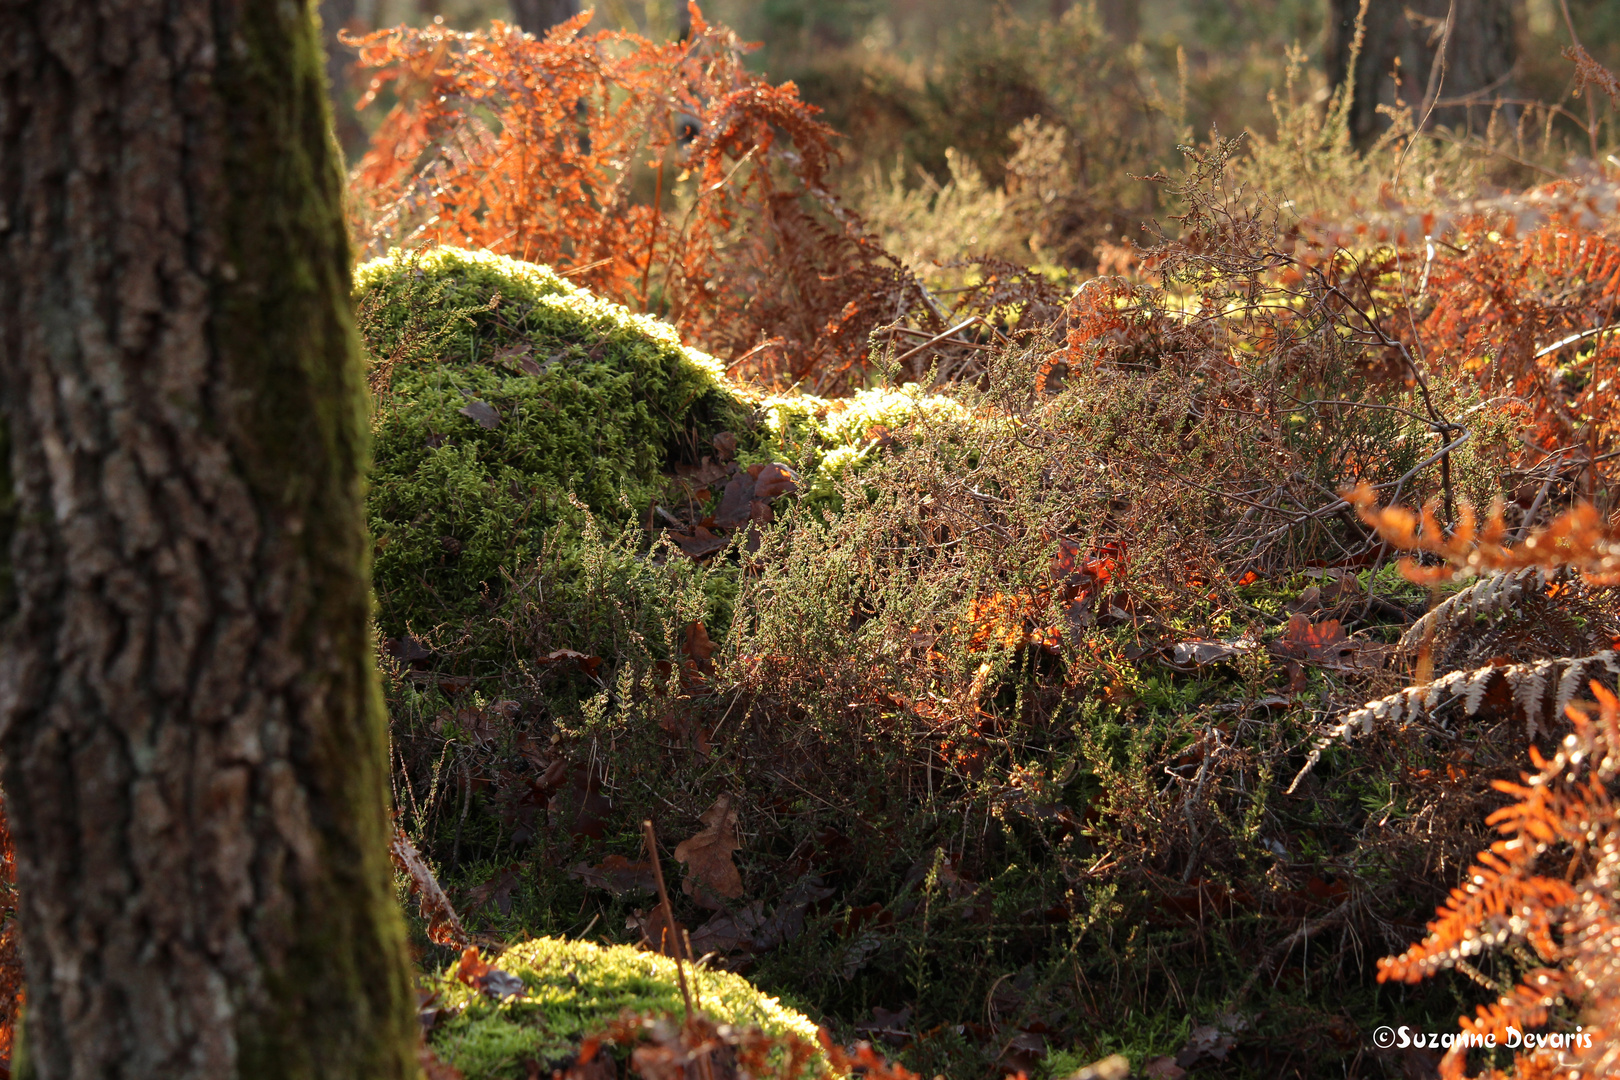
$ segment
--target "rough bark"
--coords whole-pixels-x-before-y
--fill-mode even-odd
[[[1431,102],[1436,103],[1427,124],[1484,133],[1497,100],[1512,98],[1517,94],[1513,79],[1517,56],[1512,0],[1454,0],[1427,0],[1369,0],[1363,44],[1355,63],[1353,103],[1349,118],[1351,134],[1364,145],[1390,126],[1391,118],[1378,112],[1378,106],[1411,107],[1415,122],[1422,120]],[[1351,75],[1350,61],[1360,0],[1330,0],[1325,56],[1329,75],[1337,86]],[[1517,107],[1502,106],[1502,118],[1509,124],[1517,123]],[[1452,25],[1449,37],[1443,31],[1450,12]],[[1399,63],[1400,86],[1391,78]],[[1443,60],[1439,63],[1441,41],[1446,43]]]
[[[0,0],[0,400],[14,505],[0,508],[0,752],[17,858],[31,1065],[44,1078],[406,1077],[416,1075],[410,978],[386,854],[386,739],[371,658],[362,483],[367,423],[349,295],[349,262],[318,40],[308,0]]]
[[[581,8],[579,0],[509,0],[513,21],[525,31],[542,37],[550,28],[579,14]]]

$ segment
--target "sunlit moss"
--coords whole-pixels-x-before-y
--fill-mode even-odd
[[[672,959],[626,946],[603,947],[587,942],[542,937],[513,946],[489,962],[523,980],[523,994],[497,1002],[459,982],[451,969],[442,974],[435,987],[450,1019],[442,1020],[430,1038],[439,1058],[463,1071],[468,1080],[514,1080],[529,1074],[520,1062],[533,1059],[549,1069],[572,1057],[583,1035],[606,1026],[624,1010],[681,1016],[684,1006]],[[757,1027],[771,1035],[793,1034],[813,1042],[817,1028],[808,1017],[756,989],[738,975],[688,967],[686,973],[696,1006],[721,1023]]]

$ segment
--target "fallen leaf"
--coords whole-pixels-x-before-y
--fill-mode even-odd
[[[909,1006],[893,1012],[880,1006],[874,1006],[872,1010],[872,1022],[865,1024],[857,1024],[855,1029],[858,1034],[874,1036],[891,1046],[902,1047],[915,1036],[908,1029],[912,1016],[912,1010]]]
[[[474,399],[457,411],[462,415],[466,416],[473,420],[480,426],[486,429],[494,429],[501,423],[501,415],[497,409],[485,402]]]
[[[1183,665],[1202,666],[1248,654],[1258,648],[1258,643],[1252,640],[1240,638],[1235,640],[1215,641],[1194,639],[1176,644],[1172,650],[1172,662]]]
[[[606,819],[612,808],[612,802],[600,791],[601,779],[599,773],[581,774],[574,775],[572,784],[553,797],[547,806],[553,828],[567,828],[570,835],[601,839],[605,831]]]
[[[1187,1075],[1186,1070],[1176,1064],[1175,1059],[1169,1056],[1162,1056],[1148,1060],[1145,1064],[1143,1070],[1143,1076],[1149,1080],[1178,1080]]]
[[[430,659],[433,653],[423,642],[407,633],[398,639],[386,639],[385,649],[389,654],[402,661],[411,664]]]
[[[727,469],[716,463],[711,457],[705,456],[699,466],[676,466],[676,472],[678,476],[699,488],[705,488],[730,475]]]
[[[656,893],[656,883],[652,863],[644,861],[632,862],[623,855],[608,855],[599,865],[593,867],[583,862],[569,868],[569,874],[589,886],[606,890],[616,897],[622,897],[636,893]]]
[[[781,495],[789,495],[797,493],[800,480],[791,468],[781,463],[770,463],[761,468],[755,478],[753,497],[763,500],[769,500]]]
[[[581,673],[594,679],[603,661],[600,656],[589,655],[575,650],[563,648],[555,650],[540,658],[539,663],[549,665],[572,663]]]
[[[458,1069],[439,1060],[425,1040],[418,1047],[417,1052],[419,1063],[422,1068],[425,1080],[464,1080],[464,1074]]]
[[[663,905],[659,904],[650,914],[645,914],[639,909],[634,909],[626,921],[625,928],[638,931],[641,937],[639,944],[645,950],[672,957],[684,957],[684,943],[687,933],[686,928],[677,920],[670,918]]]
[[[520,343],[499,348],[493,355],[492,362],[501,366],[522,370],[531,375],[538,375],[543,370],[532,360],[532,345]]]
[[[755,497],[755,480],[746,473],[740,473],[731,478],[724,491],[719,508],[715,511],[714,518],[716,525],[722,527],[735,527],[747,521],[750,515],[750,505]]]
[[[695,559],[701,558],[723,549],[729,544],[729,539],[715,535],[708,529],[699,524],[694,530],[693,535],[689,536],[671,532],[665,534],[687,555]]]
[[[1334,619],[1312,624],[1305,614],[1297,613],[1291,616],[1282,636],[1271,644],[1270,651],[1276,655],[1323,665],[1338,665],[1347,656],[1356,652],[1359,645],[1349,639],[1338,620]]]
[[[743,884],[731,854],[740,847],[736,837],[737,814],[729,795],[721,795],[700,818],[706,828],[676,846],[673,858],[686,866],[682,889],[701,906],[716,910],[724,906],[721,898],[738,899],[744,894]]]
[[[725,954],[741,950],[750,951],[756,947],[755,933],[764,922],[762,901],[755,901],[745,907],[731,911],[719,911],[693,933],[690,938],[694,957],[700,957],[712,953]]]
[[[1083,1067],[1063,1080],[1128,1080],[1131,1071],[1129,1059],[1120,1054],[1114,1054]]]
[[[695,662],[702,664],[710,660],[715,648],[702,622],[693,621],[687,627],[683,652]]]
[[[514,864],[500,870],[484,882],[468,891],[465,910],[470,914],[493,902],[502,915],[510,915],[512,903],[511,898],[513,892],[521,882],[524,865]]]

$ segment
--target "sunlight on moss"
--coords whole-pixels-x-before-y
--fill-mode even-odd
[[[497,1002],[457,981],[452,967],[433,984],[451,1018],[440,1022],[430,1039],[439,1058],[463,1071],[468,1080],[512,1080],[529,1075],[521,1061],[539,1061],[546,1071],[570,1058],[585,1034],[603,1027],[625,1010],[681,1015],[684,1007],[672,959],[626,946],[601,947],[589,942],[541,938],[513,946],[491,960],[492,965],[519,977],[525,986],[522,995]],[[757,1027],[772,1035],[792,1034],[814,1042],[818,1027],[805,1015],[760,992],[739,975],[687,968],[687,977],[693,989],[694,1005],[722,1023]]]

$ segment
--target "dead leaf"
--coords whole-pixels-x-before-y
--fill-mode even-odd
[[[501,423],[501,415],[497,409],[485,402],[474,399],[457,411],[462,415],[466,416],[473,420],[480,426],[486,429],[494,429]]]
[[[1352,649],[1339,621],[1335,619],[1313,624],[1305,614],[1297,613],[1291,616],[1282,636],[1274,644],[1274,650],[1283,655],[1298,659],[1321,660],[1335,659],[1343,652]]]
[[[514,864],[499,871],[484,882],[468,891],[466,911],[470,914],[493,902],[502,915],[510,915],[512,903],[511,898],[513,892],[521,882],[524,865]]]
[[[425,1040],[418,1046],[417,1055],[426,1080],[464,1080],[464,1074],[458,1069],[439,1060]]]
[[[798,478],[791,468],[782,463],[771,463],[761,468],[755,478],[753,496],[758,499],[769,500],[781,495],[797,494],[798,488]]]
[[[588,886],[606,890],[616,897],[622,897],[636,893],[656,893],[656,881],[651,863],[644,861],[633,862],[621,855],[614,854],[606,857],[601,864],[593,867],[583,862],[569,868],[568,873]]]
[[[729,539],[715,535],[708,529],[699,524],[694,530],[693,535],[689,536],[671,532],[665,534],[688,556],[695,559],[701,558],[723,549],[729,544]]]
[[[683,651],[690,658],[701,665],[710,660],[715,648],[702,622],[693,621],[687,627]]]
[[[1252,640],[1240,638],[1233,640],[1215,641],[1195,639],[1176,644],[1172,650],[1173,663],[1184,665],[1203,666],[1248,654],[1258,648],[1258,643]]]
[[[495,351],[492,358],[494,364],[512,369],[517,369],[531,375],[541,374],[543,370],[532,358],[532,345],[520,343],[503,347]]]
[[[711,457],[705,456],[698,467],[676,465],[677,475],[697,488],[706,488],[730,475],[727,469],[716,463]]]
[[[742,897],[744,891],[739,872],[732,858],[732,853],[740,847],[736,835],[737,814],[729,795],[721,795],[700,819],[706,828],[675,847],[674,858],[686,866],[682,889],[701,906],[716,910],[724,906],[721,898],[736,899]]]
[[[1148,1060],[1145,1064],[1143,1070],[1143,1075],[1149,1080],[1178,1080],[1187,1075],[1186,1070],[1176,1064],[1175,1059],[1169,1056],[1162,1056]]]
[[[1120,1054],[1114,1054],[1083,1067],[1064,1080],[1128,1080],[1131,1071],[1129,1059]]]
[[[457,978],[466,985],[496,998],[520,995],[525,987],[520,978],[510,973],[493,967],[482,959],[476,946],[468,946],[463,953],[457,969]]]
[[[687,930],[679,921],[670,918],[663,905],[659,903],[650,914],[645,914],[639,909],[634,909],[626,921],[625,928],[638,931],[641,937],[639,946],[645,950],[672,957],[684,957],[684,942]]]
[[[566,664],[570,663],[583,674],[594,679],[603,661],[601,657],[587,654],[574,650],[565,648],[555,650],[540,658],[538,662],[544,665]]]
[[[407,633],[398,639],[387,639],[384,644],[386,652],[409,665],[430,659],[434,654],[423,642]]]
[[[874,1036],[891,1046],[902,1047],[915,1036],[908,1029],[912,1016],[912,1010],[909,1006],[893,1012],[880,1006],[874,1006],[872,1010],[872,1021],[867,1024],[857,1024],[855,1029],[858,1034]]]
[[[765,921],[762,901],[755,901],[745,907],[731,911],[720,911],[691,934],[691,944],[694,957],[701,957],[710,953],[724,954],[739,951],[752,951],[756,946],[755,934]]]
[[[715,511],[714,518],[716,525],[720,527],[736,527],[747,521],[750,515],[750,505],[755,496],[755,480],[746,473],[740,473],[731,478],[724,491],[719,508]]]

